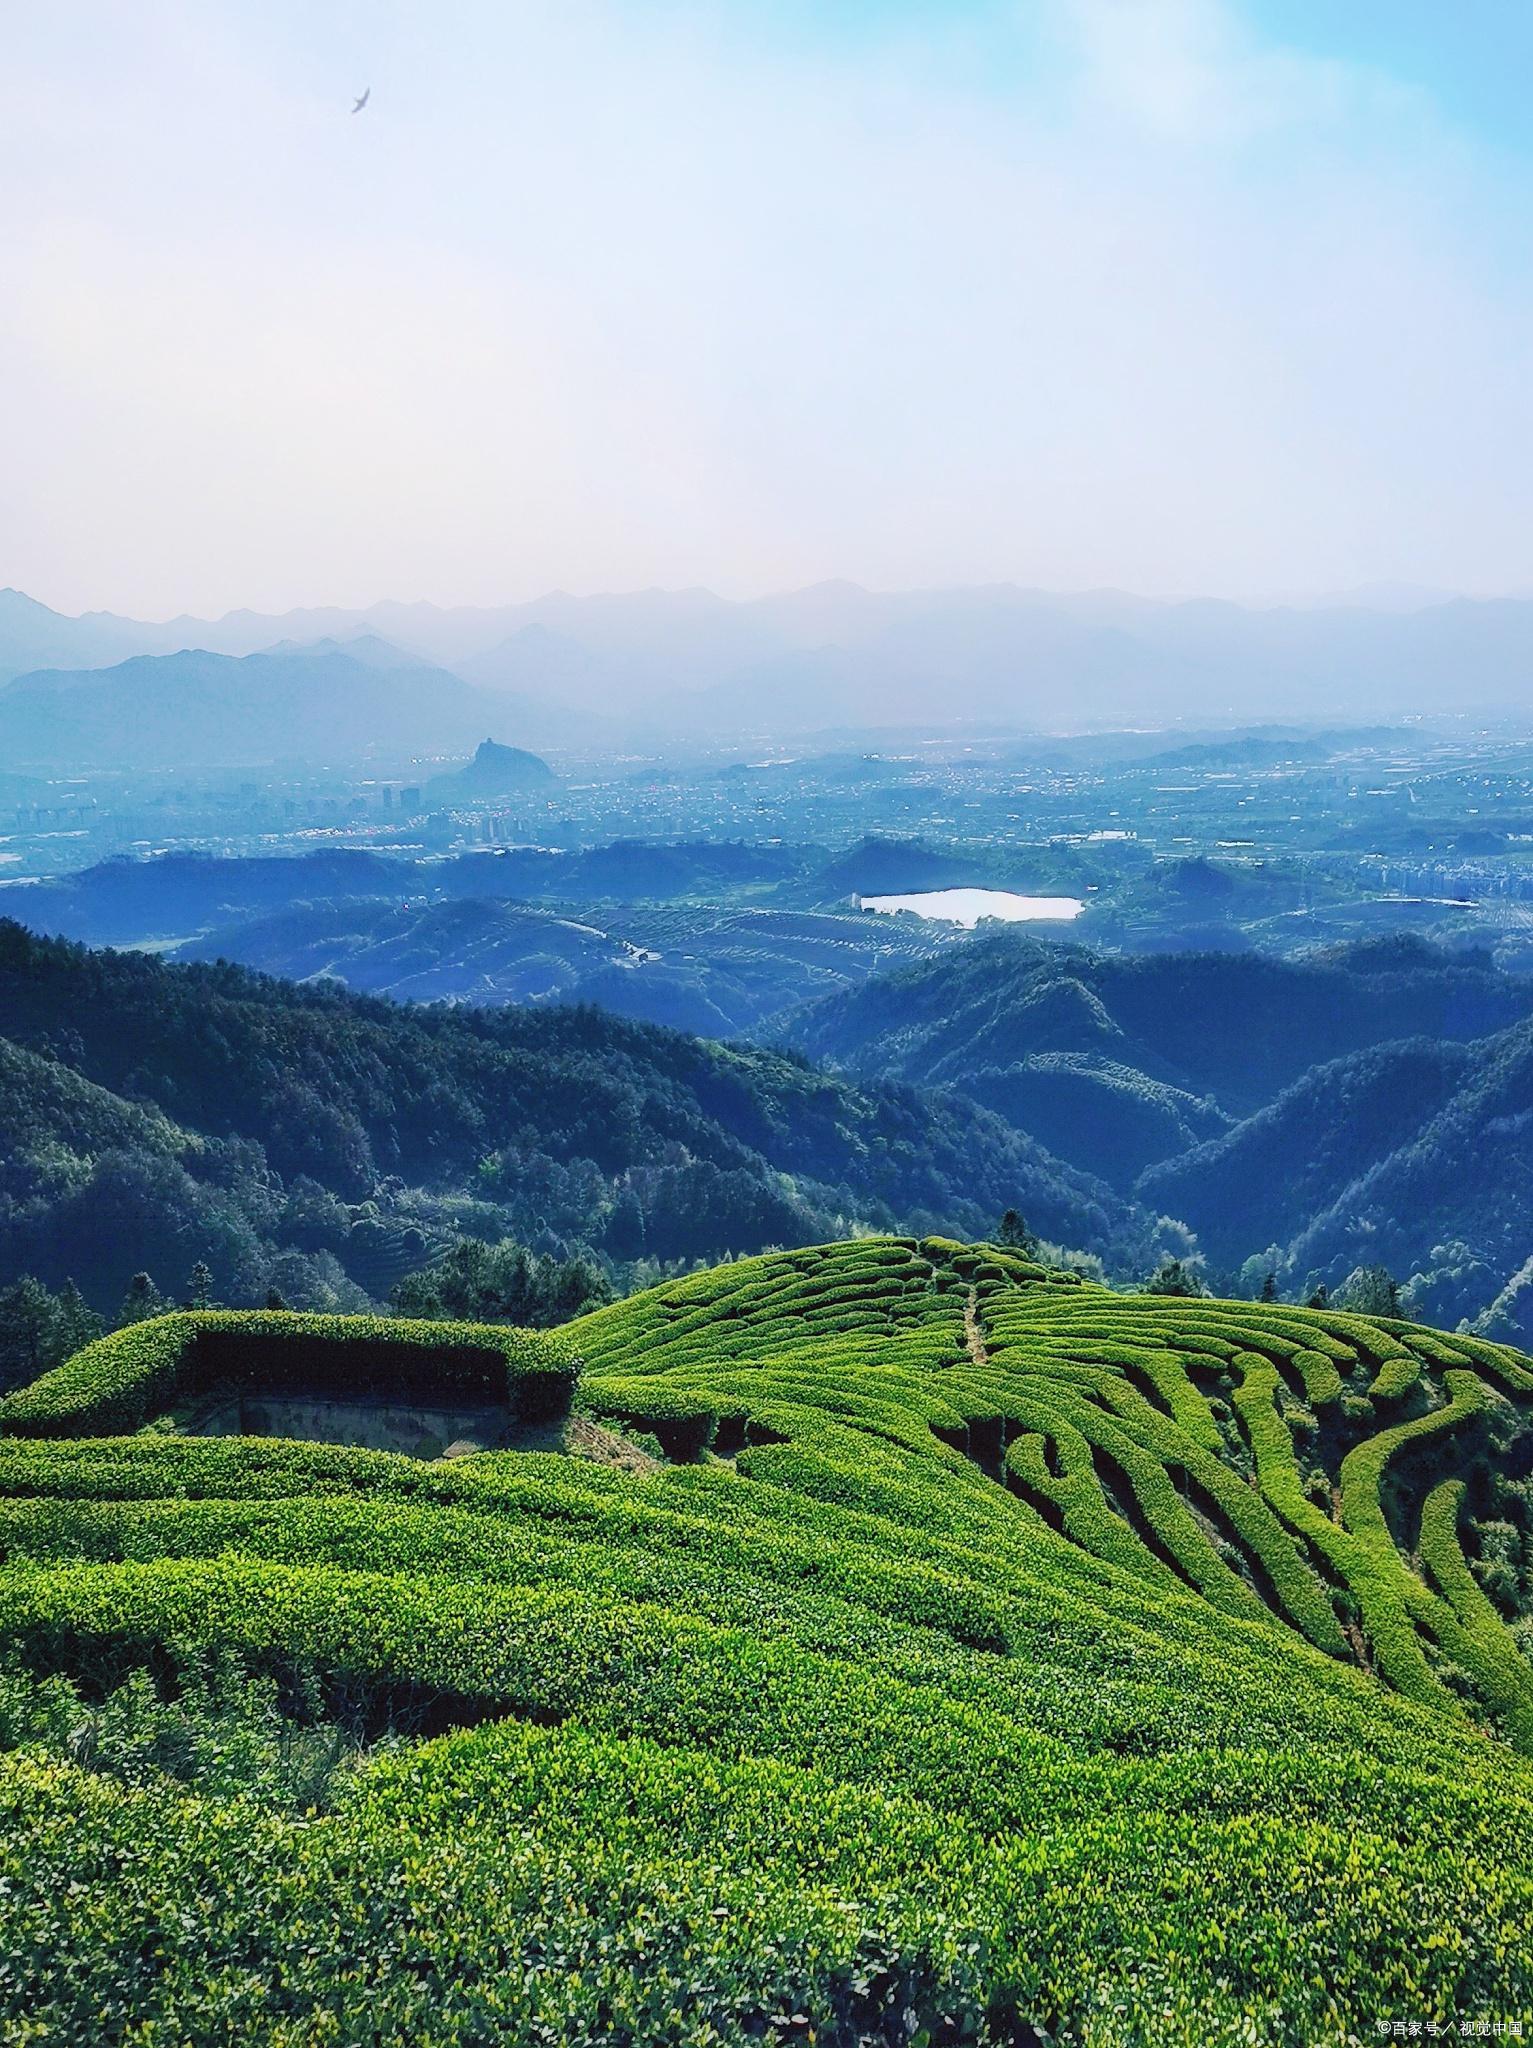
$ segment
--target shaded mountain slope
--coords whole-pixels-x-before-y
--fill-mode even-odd
[[[1445,1320],[1480,1317],[1533,1253],[1533,1022],[1466,1046],[1416,1039],[1378,1047],[1316,1068],[1266,1108],[1210,1143],[1149,1168],[1134,1186],[1143,1202],[1186,1220],[1211,1256],[1225,1267],[1274,1247],[1287,1285],[1306,1291],[1321,1281],[1334,1288],[1357,1266],[1383,1265],[1407,1282],[1406,1299],[1413,1309]],[[1533,1299],[1519,1299],[1512,1329],[1523,1332]]]
[[[693,1258],[812,1237],[830,1218],[875,1225],[899,1218],[975,1225],[1017,1204],[1056,1240],[1110,1253],[1139,1229],[1133,1207],[963,1097],[843,1081],[784,1053],[726,1047],[582,1009],[415,1010],[221,967],[171,966],[137,955],[92,953],[0,922],[0,1038],[55,1058],[97,1088],[156,1108],[204,1142],[217,1141],[219,1185],[236,1188],[251,1238],[350,1257],[352,1223],[399,1217],[412,1227],[455,1214],[480,1233],[591,1241],[619,1257]],[[93,1167],[107,1215],[123,1197],[101,1160],[119,1141],[103,1134]],[[260,1264],[248,1249],[222,1251],[220,1276]],[[53,1206],[20,1220],[46,1251]],[[300,1180],[327,1197],[297,1199]],[[131,1256],[129,1231],[112,1255]]]
[[[1316,1217],[1349,1199],[1347,1191],[1402,1147],[1415,1143],[1475,1071],[1479,1048],[1417,1038],[1378,1047],[1315,1067],[1262,1110],[1223,1135],[1146,1170],[1137,1184],[1145,1200],[1192,1223],[1211,1256],[1228,1263],[1273,1243],[1287,1244],[1306,1231]],[[1433,1241],[1442,1212],[1462,1199],[1462,1190],[1445,1177],[1410,1216],[1409,1231],[1417,1243]]]
[[[1403,1270],[1431,1269],[1433,1247],[1459,1241],[1495,1270],[1508,1275],[1533,1249],[1533,1028],[1524,1024],[1476,1047],[1451,1095],[1435,1105],[1428,1094],[1417,1104],[1416,1128],[1386,1155],[1366,1165],[1293,1242],[1294,1263],[1333,1273],[1356,1261],[1362,1253]]]
[[[965,1092],[1050,1148],[1113,1185],[1127,1189],[1146,1167],[1203,1146],[1229,1129],[1231,1120],[1208,1098],[1152,1080],[1138,1070],[1091,1051],[1062,1050],[1037,1054],[1008,1068],[981,1068],[969,1078]],[[1187,1209],[1146,1183],[1145,1200],[1162,1210],[1191,1220]]]
[[[1210,954],[1122,957],[1001,934],[828,1000],[795,1021],[793,1039],[803,1050],[856,1071],[892,1073],[910,1081],[965,1085],[970,1074],[1052,1052],[1097,1053],[1196,1096],[1212,1096],[1230,1114],[1252,1113],[1315,1064],[1391,1040],[1423,1034],[1459,1042],[1489,1034],[1533,1012],[1533,987],[1498,973],[1484,960],[1453,958],[1411,938],[1370,942],[1304,961]]]

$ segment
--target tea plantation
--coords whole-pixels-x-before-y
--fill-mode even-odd
[[[986,1246],[881,1238],[738,1261],[603,1308],[554,1336],[331,1318],[186,1314],[118,1332],[0,1406],[0,2040],[21,2043],[540,2044],[1295,2043],[1533,2029],[1533,1364],[1500,1346],[1409,1325],[1287,1307],[1117,1294]],[[432,1462],[322,1442],[184,1434],[196,1394],[294,1381],[349,1397],[490,1392],[531,1428],[573,1401],[565,1451],[512,1449]]]

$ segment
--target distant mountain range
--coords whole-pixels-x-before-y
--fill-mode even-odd
[[[351,655],[357,636],[372,635],[487,692],[512,698],[519,737],[538,745],[592,731],[592,719],[659,733],[779,732],[1000,718],[1027,729],[1056,730],[1117,718],[1221,721],[1279,710],[1287,717],[1523,708],[1533,667],[1533,599],[1419,599],[1407,606],[1386,591],[1321,606],[1251,607],[1203,599],[1166,603],[1106,590],[1065,596],[1007,586],[887,594],[831,582],[765,599],[736,603],[699,589],[581,597],[558,593],[522,605],[453,608],[397,603],[147,623],[99,612],[69,619],[15,591],[0,592],[0,681],[46,667],[74,672],[190,649],[235,656],[320,642]]]
[[[621,841],[577,852],[521,847],[465,853],[442,861],[330,847],[303,854],[228,859],[184,851],[144,860],[121,858],[3,891],[4,909],[38,931],[95,944],[120,945],[189,935],[249,919],[344,898],[413,903],[466,898],[553,904],[716,902],[744,886],[794,884],[816,850],[771,845]]]
[[[331,642],[239,656],[195,650],[160,656],[139,655],[110,667],[38,671],[18,677],[0,692],[0,758],[21,768],[127,767],[139,769],[253,765],[291,758],[328,764],[371,756],[397,760],[466,750],[508,719],[506,707],[454,675],[365,635],[341,647]]]
[[[804,1003],[970,938],[953,926],[916,920],[759,907],[629,906],[591,918],[507,901],[466,898],[421,903],[373,898],[295,903],[285,910],[234,922],[182,943],[173,958],[206,962],[224,959],[294,980],[326,979],[395,999],[490,1006],[526,1003],[593,1004],[617,1016],[723,1039],[771,1037],[772,1020]],[[5,907],[27,911],[27,901],[13,898]]]

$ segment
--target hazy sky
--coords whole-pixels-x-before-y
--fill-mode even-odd
[[[145,614],[398,596],[469,602],[661,583],[747,594],[841,574],[883,587],[990,580],[1245,595],[1395,580],[1482,591],[1533,586],[1533,168],[1525,109],[1533,36],[1528,0],[426,0],[53,0],[10,11],[0,72],[0,578],[69,611],[98,605]]]

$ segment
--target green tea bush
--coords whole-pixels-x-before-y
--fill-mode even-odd
[[[527,1421],[558,1415],[567,1407],[580,1364],[562,1335],[459,1323],[430,1323],[384,1318],[216,1310],[180,1312],[129,1326],[95,1342],[47,1375],[0,1401],[0,1434],[48,1436],[108,1435],[132,1431],[179,1400],[215,1392],[301,1392],[334,1399],[384,1398],[408,1401],[506,1402]]]
[[[1440,2027],[1533,2021],[1533,1668],[1464,1554],[1460,1521],[1495,1516],[1501,1556],[1523,1555],[1525,1488],[1497,1464],[1532,1405],[1533,1373],[1505,1348],[1324,1310],[1113,1293],[990,1247],[885,1238],[739,1261],[598,1309],[544,1345],[507,1332],[302,1317],[171,1316],[86,1350],[0,1409],[0,2036],[35,2042],[495,2045],[1075,2043],[1075,2048],[1365,2041],[1397,2016]],[[492,1452],[436,1463],[322,1444],[130,1432],[214,1386],[541,1403],[649,1433],[668,1462],[636,1472],[552,1452]]]

